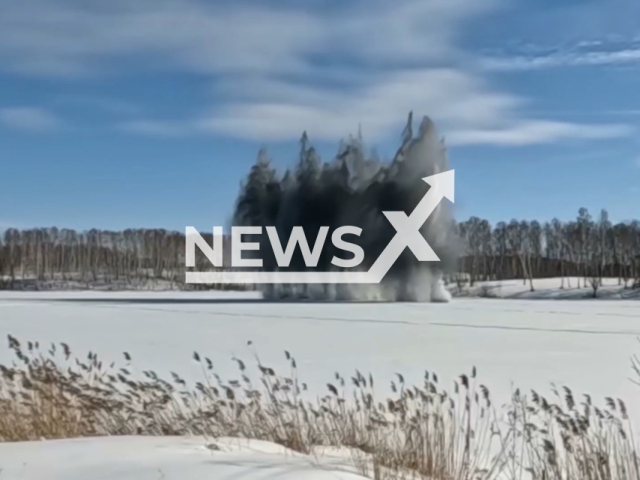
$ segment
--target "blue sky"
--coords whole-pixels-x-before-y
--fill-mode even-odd
[[[118,229],[133,227],[159,227],[182,230],[189,224],[206,231],[229,216],[241,181],[262,146],[267,146],[278,167],[294,164],[300,135],[305,128],[325,159],[335,154],[338,140],[362,128],[365,140],[385,158],[393,155],[408,112],[431,116],[449,146],[450,159],[457,174],[457,217],[476,215],[491,220],[573,218],[582,205],[594,212],[606,207],[614,221],[640,217],[640,8],[638,0],[296,0],[219,2],[199,0],[24,0],[20,2],[0,1],[0,162],[3,178],[0,188],[0,228],[43,226]]]

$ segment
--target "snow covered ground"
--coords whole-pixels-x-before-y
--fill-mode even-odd
[[[116,293],[86,292],[50,293],[6,292],[0,294],[0,334],[43,343],[66,341],[79,356],[96,351],[102,359],[124,362],[122,351],[132,354],[134,371],[152,369],[166,378],[171,370],[194,382],[201,379],[200,367],[192,359],[194,350],[212,359],[217,371],[227,379],[239,378],[232,356],[243,358],[251,369],[253,352],[246,342],[252,341],[263,363],[286,374],[288,368],[283,351],[288,350],[297,360],[299,377],[313,393],[323,394],[336,371],[348,376],[357,369],[376,378],[378,395],[385,395],[397,371],[404,375],[408,383],[421,382],[425,369],[438,374],[442,383],[477,366],[480,381],[488,386],[498,404],[509,397],[513,383],[525,391],[531,388],[548,395],[550,383],[570,386],[576,394],[587,393],[599,404],[607,396],[625,399],[636,428],[640,432],[640,390],[630,382],[630,355],[640,352],[640,303],[616,300],[561,301],[460,298],[449,304],[414,304],[272,303],[260,301],[255,293],[224,293],[138,292]],[[300,469],[309,459],[294,460],[289,471],[289,458],[271,451],[255,456],[244,450],[224,453],[207,451],[202,440],[162,439],[96,439],[75,441],[0,445],[0,479],[87,479],[87,472],[98,466],[107,479],[217,478],[270,478],[278,472],[289,473],[281,478],[321,479],[327,471],[325,465],[314,471],[317,476],[302,476]],[[0,363],[9,360],[8,349],[1,347]],[[187,463],[194,476],[178,475]],[[223,468],[228,469],[206,473],[204,468]],[[62,454],[77,460],[59,461]]]
[[[454,294],[462,296],[533,300],[542,299],[568,300],[589,299],[593,297],[593,290],[587,278],[586,286],[583,278],[579,279],[575,277],[566,277],[564,281],[560,278],[533,279],[534,291],[531,291],[529,281],[515,280],[478,282],[473,287],[465,286],[459,291],[456,285],[451,284],[449,288]],[[605,278],[597,293],[597,298],[601,299],[628,300],[632,299],[640,300],[640,288],[633,289],[624,287],[617,278]],[[631,286],[633,282],[629,281],[627,285]]]
[[[0,444],[0,478],[14,480],[85,480],[89,479],[118,480],[255,480],[269,479],[288,480],[355,480],[367,478],[357,474],[348,451],[336,449],[323,449],[312,455],[302,455],[268,442],[225,438],[213,440],[198,438],[164,437],[105,437],[101,438],[80,439]]]

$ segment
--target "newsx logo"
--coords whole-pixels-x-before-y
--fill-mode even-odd
[[[395,229],[396,234],[368,271],[300,272],[278,271],[273,272],[255,271],[240,271],[186,272],[186,283],[199,284],[221,283],[226,284],[252,284],[307,283],[311,284],[380,283],[404,249],[408,247],[419,261],[441,261],[419,231],[444,197],[454,203],[454,169],[445,172],[422,178],[431,187],[408,217],[403,211],[388,211],[383,213]],[[266,229],[278,267],[288,268],[297,245],[299,245],[307,267],[316,267],[329,232],[329,226],[321,227],[312,251],[301,227],[295,226],[284,251],[275,227],[269,225]],[[209,245],[194,227],[186,227],[186,267],[195,267],[195,246],[199,248],[214,267],[223,268],[223,227],[213,227],[213,247]],[[232,268],[262,268],[263,262],[261,258],[242,259],[242,251],[259,250],[259,242],[242,242],[242,235],[262,235],[262,227],[231,227]],[[363,230],[354,226],[343,226],[336,229],[331,236],[331,241],[336,248],[352,253],[354,258],[347,260],[333,256],[331,263],[340,268],[355,268],[361,264],[365,256],[364,250],[358,245],[345,241],[342,237],[348,234],[359,236]]]

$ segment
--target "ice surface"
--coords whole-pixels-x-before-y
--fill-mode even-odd
[[[212,359],[216,369],[226,380],[239,378],[233,355],[242,358],[252,367],[252,350],[246,343],[251,339],[264,364],[286,374],[288,369],[283,352],[286,348],[297,359],[299,377],[313,393],[326,394],[326,385],[336,371],[349,376],[356,368],[375,377],[377,394],[385,395],[397,371],[403,374],[408,383],[421,382],[425,369],[439,374],[441,385],[476,365],[480,382],[490,387],[496,405],[507,399],[514,383],[525,392],[532,388],[548,395],[550,382],[571,387],[576,394],[588,393],[601,405],[605,396],[626,400],[637,433],[640,426],[639,388],[630,382],[630,355],[640,352],[640,301],[598,300],[570,301],[548,300],[455,299],[450,304],[384,303],[272,303],[259,301],[255,294],[187,293],[91,293],[31,293],[5,292],[0,295],[0,334],[10,334],[21,340],[38,340],[43,343],[67,341],[77,355],[85,356],[88,351],[97,352],[103,360],[124,363],[123,351],[133,355],[133,372],[152,369],[166,378],[171,370],[192,381],[201,380],[200,367],[191,359],[194,350]],[[1,478],[72,478],[76,477],[28,476],[29,464],[35,465],[40,451],[55,447],[39,444],[24,444],[27,465],[22,476],[9,476],[7,468],[20,468],[12,445],[0,445]],[[76,454],[83,462],[92,460],[92,452],[101,450],[99,440],[83,441],[72,448],[89,450]],[[175,445],[178,453],[187,440],[140,440],[140,450],[152,449],[154,445]],[[0,362],[9,361],[9,350],[0,347]],[[199,459],[193,469],[199,475],[207,461]],[[162,454],[156,463],[171,466],[173,461]],[[254,477],[233,478],[270,478],[264,469]],[[134,478],[163,478],[155,469],[156,476]],[[120,444],[113,449],[132,450]],[[126,466],[137,464],[132,458]],[[92,478],[78,473],[77,478]]]

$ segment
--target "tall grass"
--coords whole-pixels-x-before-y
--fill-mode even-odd
[[[374,377],[357,372],[347,379],[338,374],[326,386],[326,396],[309,401],[305,383],[299,381],[295,359],[285,351],[290,368],[285,376],[262,364],[257,354],[253,360],[257,380],[241,359],[233,358],[238,367],[238,380],[224,380],[217,375],[210,360],[194,351],[193,358],[202,366],[202,380],[191,386],[175,372],[166,380],[153,371],[143,371],[143,378],[130,374],[131,355],[124,353],[124,366],[103,363],[94,352],[82,359],[75,357],[66,343],[43,348],[36,342],[22,343],[9,335],[9,347],[15,359],[10,366],[0,365],[0,442],[105,435],[203,435],[209,437],[229,436],[271,441],[307,454],[316,446],[345,446],[354,451],[354,460],[365,475],[377,479],[428,478],[433,480],[518,479],[555,479],[616,480],[640,479],[637,451],[624,402],[610,398],[599,408],[586,396],[579,400],[569,388],[553,389],[548,399],[535,391],[526,395],[516,389],[507,405],[495,407],[489,389],[479,382],[475,367],[455,380],[451,389],[442,388],[437,375],[426,371],[421,385],[408,385],[400,374],[391,383],[393,396],[381,402],[376,395]]]

